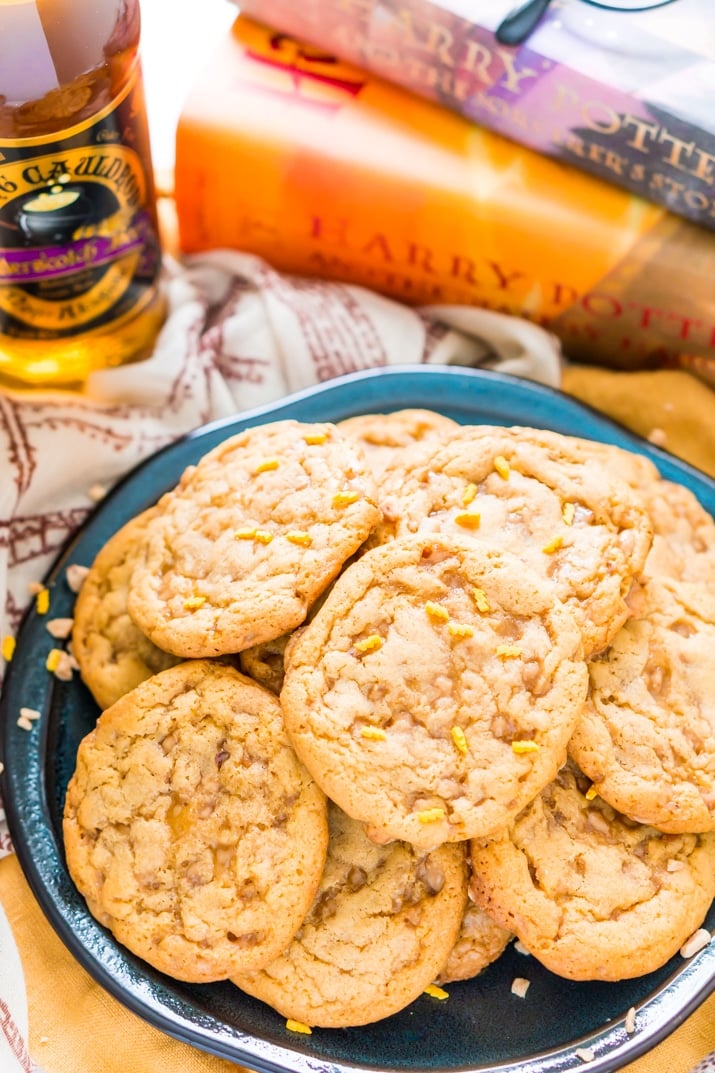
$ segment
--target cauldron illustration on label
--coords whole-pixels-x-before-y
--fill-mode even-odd
[[[40,192],[35,193],[21,204],[16,218],[21,231],[28,245],[52,243],[62,245],[69,243],[73,238],[77,229],[87,222],[92,214],[93,208],[89,199],[80,186],[68,184],[69,176],[63,178]]]

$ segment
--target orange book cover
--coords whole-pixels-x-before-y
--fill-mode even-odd
[[[702,369],[715,362],[715,242],[708,232],[622,190],[509,141],[322,52],[241,16],[187,97],[177,128],[175,186],[180,250],[190,253],[224,246],[258,254],[280,270],[361,284],[408,302],[426,305],[465,303],[523,315],[554,330],[573,359],[626,368],[687,363]]]

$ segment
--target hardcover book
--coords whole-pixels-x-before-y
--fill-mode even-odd
[[[713,0],[677,0],[650,10],[603,10],[583,0],[553,0],[541,21],[520,46],[501,45],[496,35],[503,18],[518,5],[517,0],[300,0],[241,0],[241,10],[284,32],[305,39],[365,69],[420,94],[518,142],[612,182],[715,231],[715,12]]]
[[[188,94],[177,128],[175,186],[180,249],[188,254],[226,246],[257,254],[281,271],[360,284],[415,305],[472,304],[527,317],[557,333],[571,358],[623,368],[683,363],[702,370],[715,361],[715,242],[711,233],[611,184],[518,145],[429,102],[241,15]]]

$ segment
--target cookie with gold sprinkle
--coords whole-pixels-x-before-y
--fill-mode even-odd
[[[389,471],[381,485],[383,520],[370,540],[371,545],[412,534],[492,543],[519,556],[575,614],[582,631],[587,655],[603,649],[629,615],[625,598],[635,577],[639,576],[651,544],[652,527],[644,506],[634,489],[608,472],[598,460],[571,446],[568,437],[527,428],[465,427],[441,444],[412,448],[408,472]]]
[[[218,660],[186,661],[146,680],[102,713],[94,730],[80,742],[75,769],[68,788],[62,825],[69,872],[93,915],[136,955],[174,978],[197,983],[222,980],[237,972],[256,970],[274,959],[289,944],[311,904],[320,881],[328,844],[327,805],[322,792],[296,757],[285,732],[277,698]]]
[[[360,450],[331,424],[307,424],[289,420],[249,428],[219,445],[183,475],[176,488],[163,497],[148,527],[143,553],[131,577],[128,611],[142,631],[163,649],[184,657],[204,657],[236,652],[279,636],[303,622],[310,607],[368,535],[379,518],[374,483]]]
[[[287,728],[298,754],[329,797],[354,818],[364,823],[371,839],[403,839],[423,849],[492,832],[503,826],[552,778],[565,759],[567,743],[586,697],[587,679],[580,632],[572,614],[554,597],[552,589],[515,558],[483,544],[461,545],[415,538],[391,542],[364,554],[342,574],[312,621],[294,636],[285,653],[285,681],[280,697]]]
[[[306,1025],[335,1028],[364,1025],[388,1016],[407,1006],[431,985],[457,938],[467,897],[466,845],[445,845],[427,854],[402,841],[381,847],[367,839],[360,825],[332,804],[329,809],[330,835],[326,864],[318,893],[295,938],[282,955],[261,970],[232,977],[238,987],[272,1006],[285,1017]]]
[[[703,922],[715,893],[715,833],[666,835],[652,827],[628,820],[590,790],[591,781],[569,762],[558,775],[502,832],[488,840],[473,840],[471,891],[476,901],[503,927],[512,930],[529,952],[554,973],[573,980],[617,981],[644,975],[663,967]]]
[[[590,693],[569,745],[570,754],[594,783],[594,790],[621,813],[670,833],[715,831],[715,595],[703,586],[662,577],[645,582],[631,597],[633,615],[614,638],[608,649],[589,662]]]

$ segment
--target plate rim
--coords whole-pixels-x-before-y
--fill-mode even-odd
[[[702,471],[653,444],[600,411],[556,388],[495,371],[456,366],[405,365],[361,371],[326,381],[262,405],[206,423],[178,437],[127,471],[64,544],[44,577],[48,585],[54,584],[77,543],[124,491],[144,473],[161,466],[166,454],[189,451],[206,440],[271,420],[316,398],[330,400],[343,394],[364,391],[366,385],[393,383],[410,395],[412,377],[447,385],[451,392],[461,383],[500,388],[566,411],[566,417],[582,415],[594,436],[648,455],[669,479],[705,486],[715,501],[715,481]],[[203,1020],[217,1025],[214,1031],[171,1012],[172,1021],[162,1005],[145,1002],[135,991],[127,992],[103,964],[88,951],[55,900],[48,901],[48,889],[27,840],[7,766],[0,777],[9,829],[19,864],[46,918],[74,957],[106,991],[141,1018],[172,1037],[227,1060],[248,1062],[252,1068],[268,1073],[307,1072],[319,1069],[365,1073],[410,1072],[407,1065],[375,1067],[347,1060],[325,1063],[296,1050],[248,1035],[210,1015]],[[693,960],[680,966],[642,1001],[641,1009],[656,1009],[674,986],[690,988],[685,1002],[660,1024],[642,1029],[614,1047],[612,1043],[624,1016],[618,1016],[601,1030],[512,1061],[450,1067],[451,1073],[467,1072],[526,1073],[546,1067],[550,1073],[584,1066],[576,1051],[597,1043],[606,1049],[587,1064],[592,1073],[612,1073],[664,1041],[715,989],[715,941]],[[13,727],[8,712],[17,666],[14,659],[7,668],[0,698],[2,756],[7,756]],[[47,781],[44,777],[38,790],[47,831],[63,869],[65,856],[48,819]],[[18,645],[36,617],[33,605],[28,607],[18,630]],[[49,716],[39,721],[41,755],[46,754]],[[128,953],[91,918],[91,924],[124,954]],[[383,412],[367,409],[364,398],[353,412]],[[155,974],[152,970],[143,974],[147,985]],[[224,1042],[219,1034],[229,1029],[230,1041]],[[53,680],[49,692],[54,693],[59,686]],[[424,1073],[425,1066],[414,1066],[415,1072]],[[384,411],[401,408],[390,404]]]

